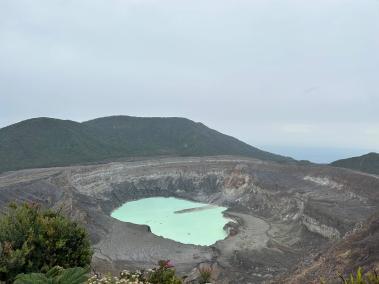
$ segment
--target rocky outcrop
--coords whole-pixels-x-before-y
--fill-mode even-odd
[[[343,275],[348,279],[350,273],[355,272],[360,267],[364,273],[369,272],[378,271],[379,267],[379,215],[377,212],[365,222],[359,225],[353,230],[338,241],[334,243],[329,247],[316,254],[311,256],[309,261],[298,264],[296,268],[285,277],[274,279],[278,283],[298,284],[307,283],[319,283],[322,277],[326,283],[335,283],[340,282],[339,274]]]
[[[339,239],[340,237],[340,232],[336,229],[332,227],[326,225],[319,222],[314,218],[310,217],[305,214],[302,217],[302,222],[306,227],[309,231],[319,234],[326,238],[331,239]]]

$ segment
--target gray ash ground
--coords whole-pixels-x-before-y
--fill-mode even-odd
[[[172,158],[127,162],[120,162],[98,165],[26,170],[4,173],[0,177],[0,207],[2,211],[7,203],[15,200],[39,202],[45,206],[63,210],[66,214],[82,223],[89,231],[95,252],[93,259],[93,267],[100,272],[110,271],[115,272],[126,268],[130,269],[151,268],[159,259],[172,259],[179,273],[188,274],[203,263],[210,263],[214,268],[217,283],[261,283],[267,281],[275,281],[276,277],[290,272],[293,267],[310,262],[313,256],[342,238],[379,209],[379,180],[377,176],[325,166],[282,164],[238,157],[205,157],[201,158]],[[182,244],[153,235],[148,227],[118,221],[110,217],[110,212],[127,201],[154,196],[171,196],[228,207],[226,214],[237,222],[226,225],[231,235],[209,247]]]

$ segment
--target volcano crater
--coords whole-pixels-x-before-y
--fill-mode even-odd
[[[118,162],[97,165],[25,170],[0,174],[0,207],[13,200],[30,200],[61,210],[84,225],[88,230],[94,247],[93,268],[101,272],[117,272],[125,268],[132,269],[150,268],[162,259],[171,259],[179,273],[189,274],[202,263],[211,263],[217,272],[218,283],[260,283],[287,272],[300,262],[311,261],[319,252],[350,232],[377,210],[379,178],[348,170],[322,166],[274,163],[247,158],[227,156],[197,158],[187,157]],[[111,213],[124,203],[150,197],[173,197],[191,201],[226,207],[225,216],[233,220],[224,226],[229,236],[209,246],[185,244],[153,234],[148,226],[122,222],[111,217]]]

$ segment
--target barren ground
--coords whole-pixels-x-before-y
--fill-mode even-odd
[[[173,158],[128,162],[121,162],[98,165],[26,170],[4,173],[0,177],[0,207],[2,211],[7,203],[14,200],[39,202],[48,207],[58,208],[84,225],[90,233],[94,248],[93,267],[99,271],[118,271],[125,268],[133,269],[152,267],[159,259],[172,259],[180,273],[188,274],[201,263],[211,263],[216,271],[217,283],[259,283],[276,279],[278,275],[289,272],[296,264],[309,264],[319,252],[341,239],[378,210],[379,192],[379,180],[377,176],[325,166],[305,166],[281,164],[237,157],[207,157],[203,158]],[[109,216],[111,211],[127,201],[154,196],[173,196],[228,207],[226,214],[237,222],[227,225],[230,236],[210,247],[187,245],[153,235],[148,227],[117,221]]]

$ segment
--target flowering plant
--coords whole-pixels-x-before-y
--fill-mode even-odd
[[[138,270],[134,272],[131,272],[127,270],[124,270],[121,272],[119,277],[114,277],[111,275],[100,276],[98,275],[94,275],[88,279],[87,284],[182,284],[182,280],[176,276],[173,263],[169,260],[162,260],[158,262],[158,267],[152,269],[146,270]]]

